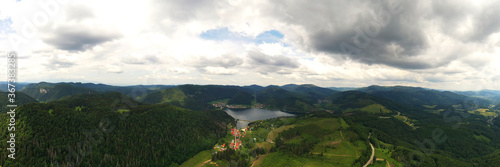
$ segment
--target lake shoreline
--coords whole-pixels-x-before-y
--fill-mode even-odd
[[[291,113],[278,110],[270,110],[258,108],[242,109],[230,109],[228,108],[223,110],[225,112],[236,120],[238,120],[237,125],[238,129],[244,128],[245,127],[251,122],[257,121],[259,120],[263,120],[282,117],[292,117],[297,116],[297,114],[293,114]]]

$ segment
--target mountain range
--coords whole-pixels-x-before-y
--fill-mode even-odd
[[[52,83],[42,82],[26,85],[16,93],[16,141],[24,145],[18,147],[18,161],[8,161],[6,152],[0,153],[0,165],[5,166],[168,166],[191,166],[192,161],[199,165],[211,157],[213,163],[225,166],[250,166],[250,162],[259,159],[257,155],[269,154],[261,166],[280,164],[285,166],[310,162],[314,164],[335,163],[341,166],[360,166],[369,159],[368,142],[378,149],[376,155],[395,165],[454,166],[490,166],[497,163],[500,156],[499,134],[500,130],[499,103],[483,92],[469,96],[462,92],[441,91],[416,87],[394,86],[372,86],[341,91],[309,84],[299,85],[291,84],[280,86],[275,85],[265,86],[254,85],[246,86],[216,85],[158,85],[116,86],[88,83]],[[224,112],[223,108],[260,108],[285,111],[298,115],[292,118],[279,118],[254,122],[248,124],[257,129],[243,140],[245,149],[240,152],[224,151],[212,154],[216,150],[235,139],[230,130],[236,124],[236,120]],[[8,120],[10,116],[6,113],[8,101],[6,92],[2,92],[0,120]],[[7,129],[8,121],[0,121],[0,143],[6,143],[9,138]],[[323,152],[325,157],[341,154],[349,154],[345,160],[323,158]],[[415,141],[433,142],[431,150],[419,146]],[[446,135],[446,140],[436,142],[432,135]],[[415,153],[427,155],[422,159],[412,159]],[[379,167],[387,164],[376,162]],[[288,157],[294,161],[282,161]]]

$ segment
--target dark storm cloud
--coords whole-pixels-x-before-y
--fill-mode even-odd
[[[498,12],[500,8],[500,1],[496,1],[495,3],[482,10],[481,11],[476,17],[474,20],[473,27],[474,33],[470,36],[470,40],[477,41],[482,41],[486,38],[490,36],[492,34],[500,31],[500,15]]]
[[[411,1],[364,1],[356,0],[347,2],[338,0],[340,1],[325,1],[313,3],[309,3],[294,1],[278,1],[276,5],[279,10],[285,17],[280,17],[288,22],[303,25],[308,33],[310,41],[309,47],[316,51],[331,53],[337,55],[342,55],[347,58],[370,64],[384,64],[400,68],[427,68],[433,65],[422,62],[414,62],[410,58],[420,54],[428,48],[427,39],[423,30],[418,27],[418,20],[412,20],[416,14],[415,3]]]
[[[94,46],[119,38],[121,35],[115,32],[107,32],[100,30],[94,30],[94,29],[75,26],[65,26],[63,27],[59,27],[53,30],[51,35],[46,36],[42,38],[43,41],[57,48],[62,50],[75,51],[83,51],[91,48]]]
[[[418,57],[426,54],[431,47],[429,42],[428,21],[434,21],[440,26],[443,33],[449,34],[452,38],[466,42],[477,42],[485,39],[492,34],[499,31],[500,25],[500,17],[495,10],[500,8],[499,1],[483,9],[475,9],[465,2],[457,1],[421,1],[399,0],[384,0],[374,1],[354,0],[350,1],[334,0],[316,1],[312,3],[308,1],[292,1],[274,1],[272,5],[266,14],[271,15],[289,24],[302,26],[305,30],[308,41],[297,44],[315,52],[325,52],[336,58],[341,57],[358,61],[367,64],[382,64],[403,69],[422,69],[433,68],[449,64],[451,60],[456,59],[456,55],[434,55],[441,57],[437,60],[432,62]],[[463,25],[468,17],[472,17],[472,32],[463,37],[453,33],[458,26]],[[443,48],[448,49],[463,50],[460,48]],[[457,53],[463,55],[467,53]]]
[[[299,62],[289,57],[282,55],[277,55],[273,56],[267,55],[258,51],[249,51],[248,54],[249,61],[250,65],[260,73],[263,74],[271,73],[288,74],[292,72],[290,70],[297,68],[300,66]]]
[[[453,33],[457,27],[465,26],[466,28],[470,28],[472,31],[462,37],[456,37],[464,42],[481,42],[487,38],[492,34],[498,32],[500,29],[500,22],[495,20],[500,20],[500,15],[498,15],[498,10],[500,7],[500,1],[488,1],[484,8],[476,8],[468,2],[464,1],[442,0],[438,1],[432,1],[432,12],[425,18],[430,19],[436,18],[440,20],[438,23],[442,28],[444,33],[450,34],[452,36],[458,36]],[[470,19],[472,25],[467,25],[468,19]]]

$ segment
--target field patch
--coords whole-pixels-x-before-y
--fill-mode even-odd
[[[211,159],[211,150],[206,150],[197,154],[192,158],[182,164],[181,167],[198,167],[202,166],[204,162]]]

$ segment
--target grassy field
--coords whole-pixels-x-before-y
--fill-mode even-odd
[[[477,114],[485,116],[495,116],[499,115],[495,112],[489,112],[488,113],[489,109],[480,108],[482,109],[478,109],[473,111],[467,111],[472,114]]]
[[[129,112],[131,110],[127,109],[118,109],[118,112],[122,114],[126,112]]]
[[[379,104],[374,104],[366,106],[362,108],[361,107],[361,111],[363,111],[371,113],[391,113],[392,111],[386,108],[386,107]]]
[[[261,166],[270,167],[294,166],[315,167],[319,166],[323,167],[336,166],[351,166],[353,162],[357,159],[353,157],[342,157],[323,155],[322,157],[319,155],[311,155],[308,157],[299,157],[278,152],[267,155],[264,159]]]
[[[258,143],[261,142],[265,142],[268,137],[268,135],[270,131],[270,130],[262,128],[258,128],[258,129],[253,131],[249,131],[247,134],[247,138],[248,137],[253,140],[253,138],[256,138],[256,142]]]
[[[395,115],[394,117],[399,120],[403,121],[405,123],[409,126],[413,127],[412,124],[412,122],[415,120],[410,119],[406,116],[399,115]]]
[[[358,157],[362,151],[367,149],[367,144],[362,141],[356,141],[353,143],[345,141],[341,141],[333,148],[327,148],[323,146],[326,142],[322,142],[321,144],[316,145],[313,151],[313,152],[317,153],[321,153],[322,152],[326,154],[337,155],[343,155],[353,157]],[[331,141],[330,141],[328,142],[333,142]]]
[[[374,163],[374,166],[383,166],[385,167],[387,163],[386,160],[387,162],[388,161],[390,165],[400,166],[403,164],[401,164],[395,160],[391,158],[391,153],[389,150],[377,148],[375,150],[375,157],[378,158],[384,159],[385,161],[377,161],[377,163]]]
[[[279,133],[285,130],[287,130],[291,128],[295,127],[295,125],[289,125],[287,126],[283,126],[273,130],[270,132],[269,133],[267,136],[267,140],[268,142],[273,141],[274,141],[276,137],[277,137]]]
[[[294,128],[299,131],[299,135],[285,140],[283,143],[300,145],[305,141],[315,141],[314,145],[310,151],[299,156],[290,152],[283,150],[259,156],[256,160],[252,157],[248,158],[255,167],[260,166],[270,167],[277,166],[327,166],[352,166],[359,157],[363,151],[367,150],[369,146],[365,141],[359,140],[352,142],[350,141],[355,134],[349,127],[350,127],[343,118],[322,118],[310,117],[312,118],[298,119],[294,120],[294,124],[290,125],[283,125],[273,130],[270,130],[274,122],[268,121],[261,121],[257,129],[248,132],[246,137],[242,140],[248,143],[239,151],[246,154],[254,148],[263,148],[269,151],[275,144],[270,142],[275,140],[281,132]],[[228,166],[230,162],[226,161],[221,161],[204,163],[211,158],[211,150],[207,150],[199,153],[194,157],[182,164],[182,166],[209,166]],[[386,166],[388,161],[392,165],[398,162],[390,158],[390,153],[381,149],[376,152],[376,157],[389,160],[377,162],[372,166]],[[231,135],[226,136],[218,140],[220,145],[223,140],[226,143],[233,139]],[[341,126],[343,134],[344,138],[341,136]]]
[[[208,160],[211,159],[211,150],[206,150],[199,153],[192,158],[182,164],[181,167],[198,167],[202,166],[203,163]]]
[[[483,135],[474,135],[475,139],[479,141],[482,141],[491,142],[491,139]]]
[[[258,143],[254,146],[257,148],[263,148],[268,151],[270,150],[273,145],[271,143],[265,142],[261,142],[263,143]]]
[[[306,126],[310,124],[314,124],[324,130],[338,130],[340,127],[340,121],[334,118],[310,118],[304,121],[299,121],[297,124],[297,126]]]
[[[350,127],[345,121],[344,119],[340,118],[340,123],[342,128],[345,129]]]
[[[262,162],[263,163],[265,158],[266,158],[268,154],[264,155],[262,155],[258,157],[258,159],[253,162],[253,166],[256,167],[262,166]]]

